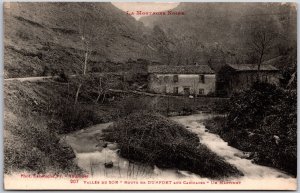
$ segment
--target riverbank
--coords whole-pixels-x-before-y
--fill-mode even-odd
[[[74,149],[76,155],[76,159],[79,167],[91,174],[91,179],[125,179],[132,180],[136,179],[140,180],[147,179],[160,179],[178,181],[211,181],[210,179],[204,178],[190,172],[182,171],[176,169],[146,168],[142,168],[144,166],[129,162],[129,161],[119,156],[117,149],[107,148],[96,148],[97,145],[96,140],[107,125],[105,124],[99,124],[80,131],[75,132],[66,136],[66,140]],[[217,135],[206,132],[206,128],[202,123],[206,120],[214,117],[214,115],[208,114],[195,114],[197,115],[171,117],[171,119],[186,126],[191,131],[197,134],[201,142],[218,155],[224,158],[227,162],[232,164],[245,174],[243,177],[225,179],[222,181],[236,181],[241,182],[240,185],[232,185],[227,189],[260,189],[264,188],[269,189],[295,189],[297,181],[296,179],[273,168],[257,165],[248,160],[243,157],[243,152],[231,147]],[[215,186],[206,185],[202,185],[200,189],[210,189],[216,187],[213,189],[220,189],[225,188],[215,183]],[[104,163],[109,161],[112,161],[116,167],[109,168],[105,168]],[[91,147],[88,149],[82,149],[81,147],[85,146],[87,143],[86,147]],[[113,147],[108,142],[107,147]],[[92,142],[88,145],[87,141]]]

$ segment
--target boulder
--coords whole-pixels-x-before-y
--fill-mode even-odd
[[[113,162],[111,160],[110,162],[104,163],[105,168],[112,168],[113,166]]]
[[[107,148],[111,150],[117,150],[118,148],[117,143],[111,143],[107,145]]]

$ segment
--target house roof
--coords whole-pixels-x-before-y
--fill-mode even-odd
[[[148,73],[152,73],[169,74],[215,74],[215,72],[207,65],[188,65],[182,66],[164,65],[151,65],[149,66],[148,67]]]
[[[237,71],[258,71],[258,66],[255,64],[226,64]],[[277,71],[279,70],[275,67],[271,65],[261,65],[260,67],[260,71]]]

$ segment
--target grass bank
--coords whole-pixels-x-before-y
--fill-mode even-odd
[[[73,151],[65,142],[61,140],[56,129],[52,125],[59,120],[55,116],[51,116],[56,107],[50,107],[50,100],[59,100],[63,98],[64,92],[61,92],[60,87],[61,86],[44,83],[35,83],[14,81],[4,82],[4,100],[5,104],[4,111],[4,173],[28,171],[42,173],[48,172],[71,173],[80,173],[80,170],[73,161],[75,155]]]

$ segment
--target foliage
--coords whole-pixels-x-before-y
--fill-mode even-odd
[[[151,101],[146,99],[147,98],[133,97],[127,97],[127,98],[119,103],[120,115],[122,116],[126,116],[132,113],[138,112],[143,110],[146,111],[152,111],[154,112],[155,110],[151,103]]]
[[[68,82],[69,79],[67,74],[62,70],[61,71],[59,74],[58,80],[56,81],[67,82]]]
[[[162,168],[177,168],[181,170],[188,170],[204,177],[215,178],[221,178],[231,176],[237,176],[242,175],[235,167],[229,164],[212,152],[205,146],[199,143],[199,139],[197,135],[187,130],[183,126],[160,115],[143,111],[131,114],[116,122],[109,128],[104,131],[104,138],[109,141],[117,142],[119,146],[121,156],[130,160],[143,163],[151,166],[155,165]]]
[[[286,91],[273,85],[265,83],[257,83],[252,86],[252,88],[235,95],[230,100],[230,106],[228,118],[216,118],[212,121],[206,122],[206,126],[219,134],[231,145],[245,151],[256,152],[256,156],[253,158],[255,162],[281,169],[290,173],[296,176],[297,160],[297,153],[296,149],[297,141],[297,116],[296,112],[297,100],[296,92],[292,91]]]
[[[220,103],[226,99],[218,99],[207,97],[199,97],[192,99],[185,97],[163,96],[165,97],[149,96],[138,96],[128,96],[124,99],[119,99],[117,106],[120,111],[120,115],[123,116],[139,111],[144,110],[155,112],[168,116],[189,115],[197,113],[197,111],[210,111],[211,106],[217,101]]]
[[[229,109],[230,109],[229,100],[217,100],[213,103],[212,107],[212,111],[216,113],[220,113],[223,114],[228,113]]]
[[[69,80],[70,85],[77,89],[78,89],[78,85],[82,85],[80,87],[80,91],[78,94],[78,99],[77,103],[84,102],[91,103],[89,102],[98,103],[105,103],[109,94],[109,89],[124,89],[126,83],[122,82],[121,77],[120,75],[112,73],[88,73],[90,74],[83,75],[79,75],[75,77],[71,77]],[[75,92],[72,92],[71,94],[75,101],[76,96]]]
[[[57,112],[58,118],[59,116],[62,121],[62,125],[59,127],[58,131],[61,133],[67,133],[81,129],[92,125],[97,124],[102,122],[100,117],[99,117],[95,114],[94,110],[89,107],[84,105],[85,104],[79,104],[75,105],[71,103],[66,102],[61,104],[58,109]]]
[[[211,133],[222,134],[225,128],[224,128],[226,124],[226,117],[224,116],[216,116],[210,119],[205,120],[204,123],[205,126]]]

